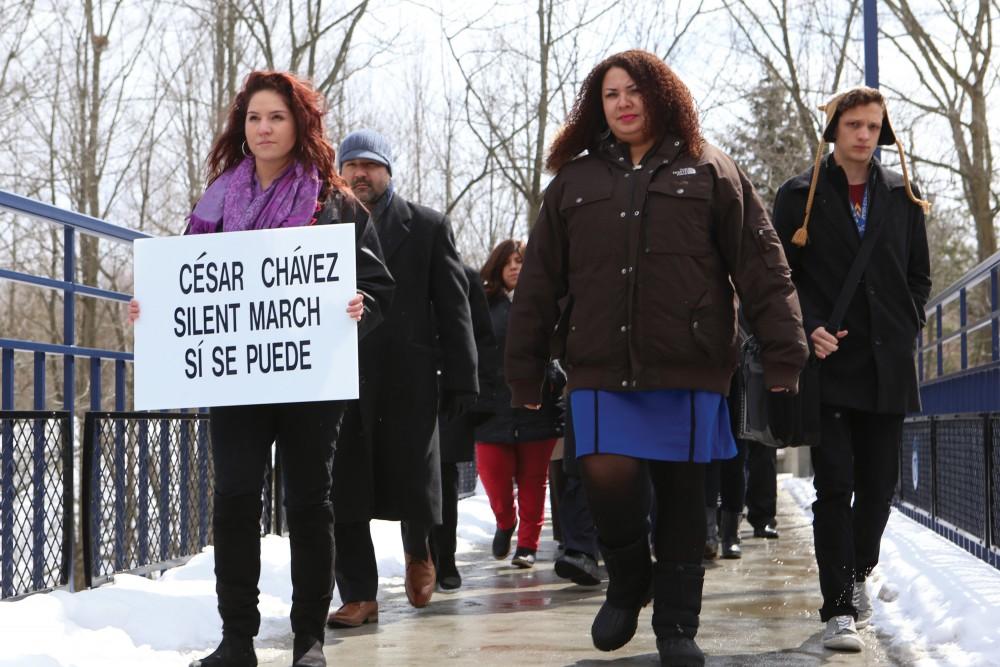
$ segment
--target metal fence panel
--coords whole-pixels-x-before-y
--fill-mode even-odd
[[[904,424],[902,441],[899,489],[901,500],[929,514],[932,512],[932,494],[931,481],[932,477],[931,450],[932,424],[931,419],[919,419],[909,420]]]
[[[198,553],[211,540],[210,521],[203,520],[202,511],[210,517],[212,505],[211,472],[212,461],[207,447],[199,448],[198,443],[207,438],[208,424],[206,416],[197,414],[88,413],[85,420],[83,470],[84,558],[88,586],[119,572],[140,571],[148,566]]]
[[[995,553],[1000,553],[996,546],[1000,543],[1000,415],[994,414],[990,420],[990,432],[991,436],[990,443],[989,462],[990,468],[987,478],[990,482],[989,505],[989,513],[992,528],[990,544]]]
[[[461,462],[457,463],[459,488],[458,495],[460,499],[474,495],[476,486],[477,476],[476,464],[473,460],[468,462]]]
[[[0,413],[0,598],[8,598],[66,585],[70,581],[73,534],[73,462],[70,444],[70,418],[68,412],[36,411],[26,412],[4,411]]]
[[[203,413],[92,412],[87,414],[84,428],[83,471],[84,561],[88,587],[121,572],[139,573],[162,569],[199,552],[212,541],[211,518],[213,507],[213,464],[211,454],[208,415]],[[262,534],[279,525],[272,520],[272,470],[269,466],[262,492],[265,509],[261,519]]]
[[[983,419],[979,414],[937,419],[936,430],[936,463],[937,517],[976,537],[985,540],[986,505],[983,444],[984,440]]]

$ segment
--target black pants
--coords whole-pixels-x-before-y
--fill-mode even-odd
[[[576,456],[575,441],[572,426],[572,418],[569,400],[566,400],[567,407],[564,434],[564,457],[561,462],[563,472],[558,504],[561,537],[566,550],[584,553],[598,560],[599,556],[597,540],[597,530],[590,509],[582,477],[581,467]]]
[[[321,638],[333,588],[334,553],[333,512],[329,498],[334,449],[344,408],[343,402],[315,402],[305,403],[218,407],[209,411],[215,481],[213,523],[218,604],[224,633],[247,637],[256,636],[261,620],[257,605],[259,596],[261,492],[272,443],[277,443],[284,483],[284,501],[290,538],[293,597],[290,617],[293,632]]]
[[[747,520],[755,528],[762,528],[766,525],[776,526],[776,457],[777,449],[747,440],[747,481],[746,496]]]
[[[731,459],[715,460],[705,465],[706,474],[705,493],[705,506],[709,508],[718,507],[721,495],[721,507],[723,511],[735,513],[742,513],[746,487],[745,466],[748,442],[736,439],[737,455]]]
[[[815,548],[824,603],[819,613],[824,622],[833,616],[857,614],[852,602],[853,584],[865,579],[878,562],[881,538],[890,513],[890,507],[898,476],[898,455],[902,432],[903,416],[876,414],[824,405],[822,409],[822,446],[811,448],[812,460],[815,471],[814,483],[818,499],[813,503]]]
[[[335,526],[335,534],[338,547],[336,566],[336,584],[339,589],[342,602],[375,601],[378,585],[378,574],[376,558],[368,521],[361,522],[337,522]],[[418,560],[429,557],[428,542],[431,526],[417,522],[405,521],[400,523],[404,551]]]
[[[442,502],[442,524],[433,526],[431,530],[431,549],[435,565],[442,564],[453,565],[457,543],[458,499],[459,478],[458,463],[441,461]]]

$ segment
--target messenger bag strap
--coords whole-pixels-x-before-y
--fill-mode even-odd
[[[855,292],[870,259],[878,237],[882,229],[890,224],[889,219],[882,219],[874,229],[869,229],[863,238],[860,248],[851,266],[835,304],[827,325],[827,331],[835,335],[839,331],[848,306]]]

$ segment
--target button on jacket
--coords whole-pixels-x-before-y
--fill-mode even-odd
[[[808,355],[798,302],[781,245],[751,184],[728,156],[707,143],[698,159],[685,152],[681,140],[668,135],[636,165],[631,164],[627,146],[606,138],[589,153],[563,166],[549,186],[530,238],[511,313],[505,363],[514,405],[538,403],[544,371],[552,350],[563,350],[570,389],[645,390],[676,388],[699,389],[726,394],[738,359],[735,294],[739,294],[747,317],[761,342],[767,384],[793,389]],[[558,302],[565,297],[568,303],[561,318]]]

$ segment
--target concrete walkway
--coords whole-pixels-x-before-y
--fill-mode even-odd
[[[603,587],[584,588],[556,577],[551,564],[553,543],[547,526],[539,562],[533,570],[519,570],[492,558],[487,549],[467,555],[460,565],[464,587],[453,593],[436,593],[430,605],[420,611],[409,606],[401,585],[380,590],[380,623],[350,630],[327,630],[326,655],[331,665],[434,665],[443,663],[459,665],[658,665],[655,640],[650,624],[652,604],[641,612],[637,636],[625,647],[609,654],[594,650],[588,633],[592,619],[603,599]],[[744,526],[743,559],[708,563],[699,643],[708,656],[708,665],[897,665],[873,629],[862,630],[867,647],[863,654],[838,654],[821,648],[822,627],[816,610],[820,603],[810,524],[787,494],[779,494],[779,539],[770,541],[749,537],[752,533]],[[273,652],[260,665],[289,665],[290,653],[275,660]]]

